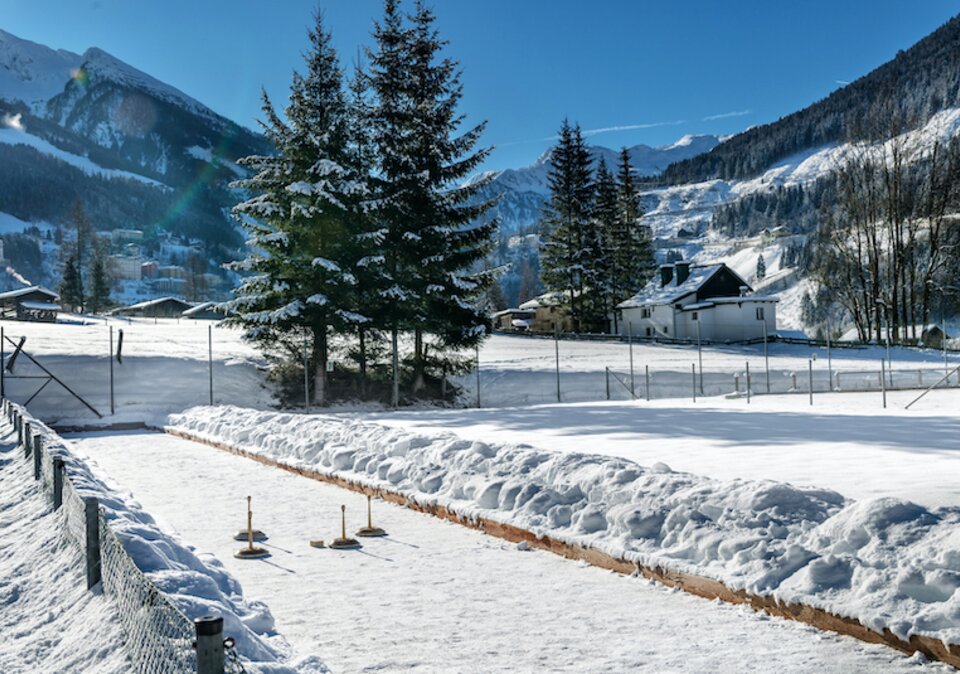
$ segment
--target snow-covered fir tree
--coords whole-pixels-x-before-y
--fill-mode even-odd
[[[612,266],[615,270],[614,290],[615,304],[627,299],[641,289],[654,273],[656,266],[650,228],[641,222],[643,214],[638,189],[635,182],[633,169],[627,148],[622,148],[617,173],[618,215],[611,239],[611,249],[613,253]]]
[[[434,334],[443,346],[468,346],[482,337],[486,319],[476,302],[493,279],[489,274],[470,272],[485,256],[496,227],[494,220],[478,226],[469,226],[490,207],[489,201],[470,206],[466,202],[484,183],[463,189],[456,186],[486,158],[487,150],[473,151],[484,127],[483,123],[458,135],[462,119],[457,109],[462,93],[457,63],[438,55],[444,44],[435,30],[433,12],[418,2],[408,27],[396,0],[386,0],[383,20],[375,28],[376,47],[368,53],[371,61],[370,79],[374,102],[370,115],[378,160],[376,179],[376,217],[381,224],[384,273],[388,282],[381,292],[384,301],[382,316],[390,332],[394,374],[391,401],[395,406],[399,401],[399,332],[410,329],[414,334],[414,390],[422,384],[425,350],[424,333]]]
[[[765,278],[766,274],[766,264],[762,254],[760,254],[757,260],[756,268],[755,277],[757,281],[761,281]]]
[[[314,403],[322,405],[327,402],[327,367],[330,331],[346,331],[369,319],[356,310],[355,277],[344,265],[345,251],[350,240],[346,202],[353,197],[358,186],[346,170],[348,110],[344,96],[340,65],[319,13],[310,32],[306,75],[294,74],[290,104],[285,111],[286,121],[280,118],[268,96],[263,93],[264,132],[277,151],[275,155],[253,156],[240,161],[254,174],[233,184],[254,195],[233,209],[250,233],[251,255],[232,267],[250,273],[236,291],[237,297],[225,305],[234,314],[231,320],[246,327],[248,336],[263,343],[305,332],[311,345]]]
[[[591,178],[591,158],[579,126],[570,124],[565,118],[561,126],[558,143],[552,152],[548,177],[551,196],[540,223],[543,246],[541,260],[541,278],[545,289],[562,294],[564,306],[569,310],[575,330],[582,330],[586,324],[582,297],[586,281],[584,273],[585,243],[586,231],[590,226],[594,187]]]
[[[608,329],[607,323],[614,307],[618,301],[615,236],[619,214],[617,184],[602,156],[598,162],[595,178],[595,195],[590,226],[587,230],[586,245],[585,274],[588,286],[586,311],[591,328],[603,331]]]

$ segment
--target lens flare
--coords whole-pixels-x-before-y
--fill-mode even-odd
[[[89,76],[85,68],[81,67],[79,68],[71,69],[71,77],[79,86],[84,87],[86,86],[88,82]]]

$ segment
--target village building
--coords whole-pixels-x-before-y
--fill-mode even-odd
[[[221,320],[226,318],[226,312],[219,308],[218,302],[207,301],[192,307],[182,312],[183,317],[189,319],[198,319]]]
[[[680,261],[660,266],[660,276],[644,290],[618,305],[620,334],[639,338],[698,339],[709,341],[742,341],[762,338],[776,330],[776,306],[778,299],[772,296],[753,295],[750,286],[735,272],[724,264],[693,266],[688,262]]]
[[[494,330],[520,332],[528,330],[536,317],[536,311],[529,309],[509,308],[504,310],[496,312],[491,315]]]
[[[179,318],[186,310],[191,309],[194,305],[178,298],[172,297],[163,297],[145,301],[125,307],[116,308],[109,314],[124,316],[158,318]]]
[[[33,321],[56,322],[57,314],[61,309],[58,294],[40,286],[31,286],[11,291],[0,293],[0,318]]]
[[[566,294],[558,292],[547,292],[520,305],[518,310],[533,311],[533,316],[526,329],[533,332],[571,332],[573,328],[573,321],[567,308]]]
[[[109,259],[117,278],[127,280],[140,281],[142,277],[142,260],[138,257],[133,257],[125,255],[111,255]]]

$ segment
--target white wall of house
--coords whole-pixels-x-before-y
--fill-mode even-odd
[[[620,334],[625,336],[630,333],[637,338],[653,337],[664,337],[671,338],[676,337],[674,321],[674,310],[672,305],[653,305],[644,307],[632,307],[622,309],[622,319],[619,324]]]
[[[737,302],[724,302],[692,310],[677,311],[673,305],[657,305],[646,307],[631,307],[622,309],[621,335],[627,336],[629,327],[636,338],[661,337],[684,339],[697,339],[697,322],[700,321],[700,335],[702,339],[713,341],[737,341],[763,338],[764,318],[768,333],[776,330],[776,301],[747,298]],[[763,311],[762,318],[758,317],[759,308]]]

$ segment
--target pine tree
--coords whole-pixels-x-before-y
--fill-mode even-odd
[[[287,122],[281,120],[267,94],[263,93],[264,131],[277,150],[276,155],[247,157],[241,162],[252,169],[254,175],[233,184],[256,195],[234,208],[238,218],[250,232],[251,255],[232,268],[251,273],[236,291],[237,298],[224,306],[235,313],[232,322],[245,326],[249,337],[267,345],[281,337],[289,338],[306,333],[311,342],[314,402],[319,405],[327,404],[327,368],[330,330],[345,331],[366,318],[354,311],[353,285],[356,278],[342,266],[341,254],[348,239],[344,231],[344,201],[354,188],[345,168],[347,114],[339,62],[319,13],[310,34],[306,76],[294,73],[289,104],[285,111]]]
[[[619,211],[617,185],[602,156],[598,163],[595,180],[595,195],[590,226],[588,230],[586,270],[589,306],[588,310],[591,324],[602,329],[607,330],[606,321],[618,300],[615,236]]]
[[[766,265],[762,254],[760,254],[757,260],[755,278],[756,276],[757,281],[761,281],[765,278],[766,274]]]
[[[82,283],[75,254],[70,254],[65,261],[62,280],[60,286],[60,298],[64,305],[75,311],[82,311],[83,299]]]
[[[369,52],[371,63],[370,80],[374,101],[370,116],[379,163],[376,182],[377,216],[383,231],[382,245],[385,286],[380,292],[385,302],[381,315],[391,334],[394,379],[391,400],[395,406],[399,401],[399,331],[414,331],[414,389],[421,385],[425,358],[424,332],[436,335],[442,346],[467,346],[476,343],[484,333],[486,319],[478,305],[479,298],[493,280],[491,274],[470,272],[486,256],[497,222],[469,226],[489,208],[490,201],[468,206],[467,201],[485,185],[484,181],[464,189],[456,184],[472,172],[488,154],[487,150],[474,151],[484,123],[457,135],[462,118],[456,109],[463,94],[456,62],[438,55],[444,44],[434,28],[434,14],[419,1],[409,27],[405,26],[396,0],[386,0],[383,21],[375,26],[376,49]]]
[[[586,231],[590,224],[593,192],[590,155],[578,125],[571,125],[565,118],[560,130],[558,143],[552,153],[548,178],[551,196],[540,223],[543,246],[541,261],[541,278],[544,286],[550,291],[560,293],[563,298],[563,306],[569,309],[575,330],[582,330],[585,317],[581,299],[585,285],[584,267]]]
[[[641,220],[643,213],[627,148],[621,148],[618,170],[618,216],[612,238],[613,261],[612,266],[616,269],[615,292],[615,303],[625,300],[641,289],[652,276],[656,266],[649,227],[643,224]]]
[[[90,292],[87,301],[87,307],[89,311],[95,314],[100,313],[110,305],[110,283],[105,264],[104,256],[103,252],[98,250],[93,259],[90,271]]]

